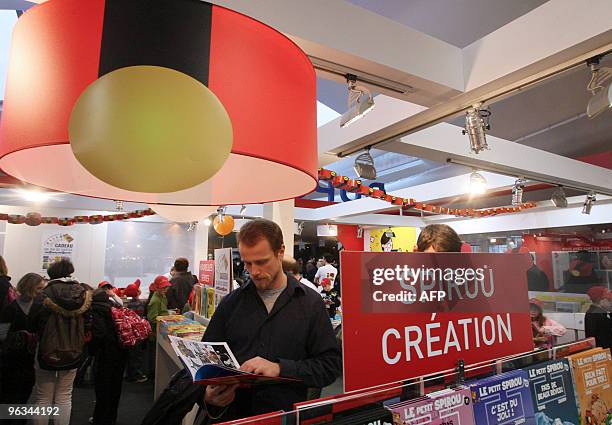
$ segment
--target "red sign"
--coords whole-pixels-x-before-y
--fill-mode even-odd
[[[467,365],[532,350],[533,345],[528,303],[526,271],[531,265],[528,255],[517,254],[411,253],[376,253],[343,251],[341,257],[343,333],[344,386],[345,392],[403,380],[454,368],[461,358]]]
[[[205,286],[212,287],[214,286],[214,260],[201,260],[199,266],[199,283]]]

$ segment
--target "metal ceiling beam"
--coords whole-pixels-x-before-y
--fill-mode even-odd
[[[612,170],[600,167],[488,135],[487,139],[490,149],[474,154],[470,151],[468,137],[461,134],[460,127],[445,123],[442,123],[384,145],[381,149],[440,162],[450,162],[475,168],[517,177],[521,177],[540,182],[561,185],[586,191],[594,191],[601,194],[612,196]]]

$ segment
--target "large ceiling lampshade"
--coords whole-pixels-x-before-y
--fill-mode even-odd
[[[293,198],[311,191],[316,185],[317,152],[316,145],[316,96],[315,73],[309,60],[295,44],[274,29],[239,13],[198,0],[52,0],[27,10],[14,28],[0,134],[0,168],[9,175],[39,186],[87,196],[154,204],[213,205],[256,203]]]
[[[170,205],[154,204],[149,207],[160,216],[170,221],[181,223],[188,223],[202,221],[204,220],[216,212],[218,207],[214,206],[184,206]]]

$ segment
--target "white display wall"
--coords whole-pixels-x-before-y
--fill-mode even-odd
[[[186,226],[170,223],[156,216],[122,222],[111,222],[94,225],[86,224],[77,224],[70,226],[47,225],[43,224],[34,227],[23,224],[9,224],[0,221],[0,252],[6,260],[13,285],[26,273],[31,272],[45,274],[43,266],[45,256],[70,256],[75,267],[74,277],[80,281],[96,286],[102,280],[112,280],[117,286],[124,287],[138,277],[142,280],[143,295],[147,294],[149,284],[157,274],[167,274],[176,256],[184,256],[189,259],[191,271],[197,274],[199,259],[205,259],[208,245],[207,236],[208,228],[199,225],[192,232],[187,232]],[[110,212],[88,211],[47,208],[19,207],[0,205],[0,211],[9,214],[26,214],[34,210],[46,216],[67,217],[81,215],[110,214]],[[50,254],[49,241],[57,241],[61,238],[72,245],[64,253]]]

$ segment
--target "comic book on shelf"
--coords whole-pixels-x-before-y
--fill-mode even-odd
[[[527,372],[520,370],[516,370],[485,378],[468,382],[472,394],[475,424],[502,425],[518,425],[522,424],[531,425],[536,425]]]
[[[524,369],[528,374],[532,399],[534,407],[536,424],[541,425],[551,425],[560,423],[564,425],[579,425],[578,410],[569,361],[565,359],[557,359],[533,365]]]
[[[572,367],[572,372],[578,401],[581,423],[587,425],[612,425],[612,362],[610,349],[595,348],[587,351],[569,356],[568,359]]]
[[[394,425],[444,425],[448,424],[459,425],[474,425],[474,419],[471,396],[469,388],[465,387],[457,387],[455,388],[442,390],[431,393],[425,396],[388,406],[392,412]]]

